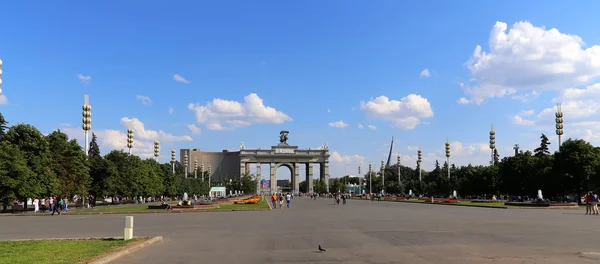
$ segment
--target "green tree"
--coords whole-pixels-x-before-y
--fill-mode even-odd
[[[5,135],[3,140],[8,142],[21,150],[24,156],[28,166],[34,172],[34,179],[29,183],[34,185],[32,189],[40,192],[32,194],[37,196],[46,195],[56,195],[58,185],[58,181],[55,174],[52,170],[49,147],[48,143],[46,139],[39,130],[32,126],[27,124],[18,124],[11,127]]]
[[[8,124],[8,122],[7,122],[1,112],[0,115],[0,140],[1,142],[4,136],[8,130],[9,129]]]
[[[29,197],[33,197],[37,196],[42,192],[41,187],[36,181],[37,180],[33,171],[28,166],[24,153],[17,147],[5,141],[6,142],[0,142],[0,200],[3,205],[3,209],[6,210],[12,199],[24,200]]]
[[[549,155],[550,154],[549,147],[547,147],[551,144],[549,140],[545,134],[542,134],[540,138],[540,147],[536,148],[534,151],[536,157],[540,157],[545,155]]]
[[[89,147],[88,154],[90,158],[97,157],[101,157],[99,146],[97,142],[97,137],[94,132],[93,134],[92,132],[92,138],[90,143],[89,141]],[[88,144],[87,141],[86,144]]]
[[[570,139],[562,143],[560,150],[555,153],[555,170],[562,178],[563,185],[569,193],[577,194],[580,197],[587,191],[599,186],[592,185],[592,179],[598,175],[597,172],[600,160],[599,152],[589,143],[583,140],[574,140]]]
[[[90,180],[89,169],[86,160],[86,156],[80,145],[74,140],[69,141],[67,135],[58,130],[50,134],[46,137],[50,152],[51,168],[57,176],[59,183],[57,192],[58,195],[71,197],[75,194],[86,195],[91,182]]]

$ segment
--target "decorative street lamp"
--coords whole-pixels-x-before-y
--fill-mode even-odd
[[[175,173],[175,169],[176,157],[176,153],[175,149],[172,149],[171,151],[171,155],[172,171],[174,175]]]
[[[492,165],[494,164],[495,156],[495,150],[496,146],[495,143],[496,135],[495,137],[496,132],[495,132],[493,124],[492,123],[491,128],[489,134],[489,146],[491,150],[491,159],[490,164]]]
[[[381,193],[384,194],[385,192],[385,167],[383,159],[381,162],[381,167],[382,183],[382,188]]]
[[[184,169],[185,177],[187,180],[188,173],[189,159],[188,154],[186,151],[184,155],[184,161],[183,159],[184,165]]]
[[[370,189],[369,195],[372,195],[372,165],[370,161],[369,164],[368,170],[369,176],[369,191]]]
[[[129,153],[130,156],[131,154],[131,152],[134,145],[134,138],[133,140],[134,135],[134,131],[131,127],[131,123],[129,129],[127,129],[127,146]]]
[[[417,153],[417,167],[419,171],[418,170],[419,174],[419,181],[421,182],[422,180],[421,164],[422,162],[422,150],[418,150]]]
[[[445,145],[445,153],[447,158],[448,172],[448,179],[450,179],[450,144],[448,138],[447,139]]]
[[[559,149],[562,143],[562,135],[564,134],[563,127],[564,129],[563,122],[564,122],[563,118],[563,114],[561,109],[561,105],[559,102],[557,105],[557,111],[555,114],[556,120],[556,134],[558,137],[559,147]]]
[[[158,140],[154,142],[154,156],[156,160],[156,162],[159,162],[160,148],[160,143]]]
[[[196,160],[194,160],[194,175],[195,177],[193,178],[197,179],[197,173],[198,165],[198,161]]]
[[[398,183],[400,187],[401,184],[401,160],[400,153],[398,153],[397,157],[397,161],[398,177]]]
[[[201,164],[200,168],[201,174],[201,179],[203,183],[204,181],[204,168],[205,170],[204,164]]]
[[[358,167],[358,171],[359,183],[359,194],[362,195],[362,186],[361,182],[362,178],[361,171],[361,166],[359,163]]]
[[[85,154],[89,156],[89,132],[91,129],[91,106],[89,103],[89,95],[84,95],[84,104],[82,107],[83,112],[82,113],[83,118],[82,119],[83,124],[82,125],[82,129],[84,130],[85,142]]]

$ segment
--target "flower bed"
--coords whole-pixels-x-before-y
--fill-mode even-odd
[[[459,203],[459,200],[455,199],[448,199],[444,200],[444,203]]]

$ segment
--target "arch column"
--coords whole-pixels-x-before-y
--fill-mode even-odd
[[[329,194],[329,162],[322,162],[324,163],[320,163],[320,177],[321,179],[324,183],[326,187],[326,190]]]
[[[262,187],[261,182],[262,178],[261,173],[261,163],[257,163],[256,166],[256,177],[258,182],[257,183],[257,194],[261,194],[262,192]]]
[[[275,163],[270,163],[270,193],[273,194],[277,192],[277,177],[276,179],[277,164]]]
[[[308,189],[307,187],[307,193],[314,193],[313,182],[313,167],[311,163],[307,163],[305,164],[306,168],[306,179]]]
[[[292,176],[293,178],[292,185],[292,190],[294,195],[298,195],[299,193],[299,163],[293,163],[293,164],[294,171]]]

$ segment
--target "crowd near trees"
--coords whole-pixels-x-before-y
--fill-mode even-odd
[[[498,195],[506,195],[524,197],[536,197],[538,190],[543,190],[544,197],[554,200],[561,200],[583,194],[588,191],[600,190],[600,147],[595,147],[584,140],[570,139],[562,143],[559,150],[551,154],[548,149],[550,143],[547,137],[542,134],[540,138],[540,146],[532,151],[522,151],[513,156],[504,157],[487,166],[477,165],[456,166],[450,164],[450,179],[447,174],[448,164],[435,161],[435,168],[431,171],[421,170],[422,181],[419,181],[419,168],[414,169],[409,167],[400,166],[401,184],[398,184],[398,169],[397,165],[386,167],[384,173],[385,181],[382,180],[382,172],[375,167],[371,176],[367,173],[360,178],[344,177],[330,180],[330,192],[345,191],[345,184],[364,184],[363,190],[369,191],[371,182],[373,186],[371,191],[378,193],[382,191],[385,182],[385,193],[406,194],[411,189],[413,193],[448,197],[455,189],[461,197],[469,196],[476,197]],[[316,180],[315,185],[315,191],[324,192],[325,187]],[[302,191],[306,189],[306,183],[300,185]]]
[[[95,198],[90,201],[95,204],[95,199],[106,197],[130,198],[139,196],[148,197],[164,196],[171,197],[181,196],[185,192],[192,194],[208,194],[209,190],[208,176],[206,171],[203,180],[199,170],[196,179],[193,171],[185,178],[184,167],[176,161],[174,174],[170,163],[161,164],[151,158],[143,159],[135,155],[130,155],[122,150],[114,150],[101,157],[97,135],[92,136],[88,156],[75,139],[69,139],[67,135],[59,130],[53,132],[48,135],[44,135],[32,125],[20,123],[9,127],[8,123],[0,112],[0,201],[5,209],[15,199],[23,201],[28,198],[53,196],[70,198],[76,195]],[[247,193],[256,193],[257,181],[250,175],[243,175],[231,181],[219,182],[212,181],[210,186],[224,186],[229,190],[238,190]]]

